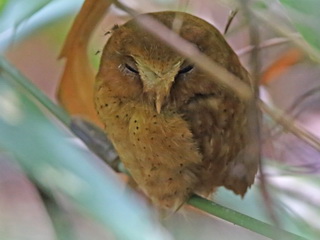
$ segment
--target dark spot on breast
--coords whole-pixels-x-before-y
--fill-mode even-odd
[[[153,118],[157,117],[155,116],[157,115],[153,115]]]
[[[134,123],[137,123],[137,120],[134,120]]]
[[[180,167],[183,167],[183,163],[180,163]]]
[[[155,124],[157,124],[157,122],[152,122]]]
[[[119,118],[119,115],[116,115],[116,118]]]
[[[171,181],[174,179],[170,178],[167,180]]]
[[[110,105],[106,104],[103,106],[107,107]]]
[[[139,128],[140,127],[136,127],[137,131]]]

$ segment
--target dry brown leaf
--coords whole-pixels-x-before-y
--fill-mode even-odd
[[[295,64],[300,61],[303,57],[303,55],[302,51],[296,48],[289,49],[289,50],[283,54],[271,64],[263,74],[261,79],[261,83],[262,85],[266,85],[270,83],[276,79],[279,76],[285,72],[288,68],[289,67]]]
[[[60,81],[58,92],[58,98],[62,106],[72,115],[79,115],[99,125],[101,125],[94,108],[93,97],[93,87],[95,75],[89,61],[87,50],[88,43],[93,31],[112,2],[107,0],[86,0],[76,18],[66,40],[60,55],[60,58],[66,58],[66,63],[63,75]]]

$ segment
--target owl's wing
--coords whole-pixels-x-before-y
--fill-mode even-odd
[[[259,113],[254,101],[249,104],[250,105],[246,105],[245,110],[246,117],[247,119],[241,127],[244,144],[236,156],[232,159],[233,165],[230,165],[227,172],[227,176],[223,183],[224,186],[232,190],[237,194],[244,195],[248,188],[253,184],[258,168],[260,161],[260,146],[259,123]]]
[[[184,118],[189,124],[195,140],[203,157],[203,161],[200,174],[202,180],[199,189],[199,193],[209,193],[213,191],[215,187],[222,186],[232,190],[237,194],[244,195],[247,189],[253,182],[258,167],[259,157],[258,128],[257,115],[254,107],[241,102],[236,97],[216,96],[216,94],[195,94],[181,109]]]

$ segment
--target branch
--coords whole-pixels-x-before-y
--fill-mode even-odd
[[[242,48],[235,51],[239,57],[243,56],[251,52],[256,48],[260,50],[263,49],[272,47],[291,42],[291,40],[287,38],[283,37],[275,37],[277,38],[272,38],[264,41],[257,46],[250,45]],[[298,35],[297,37],[299,37]]]
[[[206,212],[213,215],[230,222],[260,234],[267,237],[271,239],[292,240],[307,240],[300,236],[291,233],[256,219],[233,210],[225,207],[213,202],[196,195],[193,195],[188,201],[189,204]]]
[[[316,149],[318,151],[320,151],[320,139],[318,138],[314,135],[297,124],[293,119],[288,116],[282,111],[273,107],[273,108],[270,107],[262,101],[259,101],[259,105],[262,111],[263,111],[267,114],[277,123],[283,127],[283,128],[292,133],[300,139],[304,141],[309,145]]]

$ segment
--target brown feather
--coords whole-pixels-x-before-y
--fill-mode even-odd
[[[138,185],[153,202],[160,207],[176,209],[183,204],[192,193],[207,195],[220,186],[224,186],[238,194],[244,195],[247,189],[253,182],[257,170],[259,149],[257,142],[257,117],[254,103],[248,103],[243,101],[229,89],[227,89],[170,48],[139,27],[133,19],[114,31],[103,52],[100,68],[97,77],[95,95],[96,108],[108,134],[125,165]],[[250,84],[249,77],[246,71],[241,65],[236,55],[216,29],[205,21],[186,13],[166,12],[148,14],[171,28],[174,19],[177,14],[184,20],[179,35],[194,44],[211,59],[227,69],[245,83]],[[161,113],[157,104],[160,94],[161,100]]]

